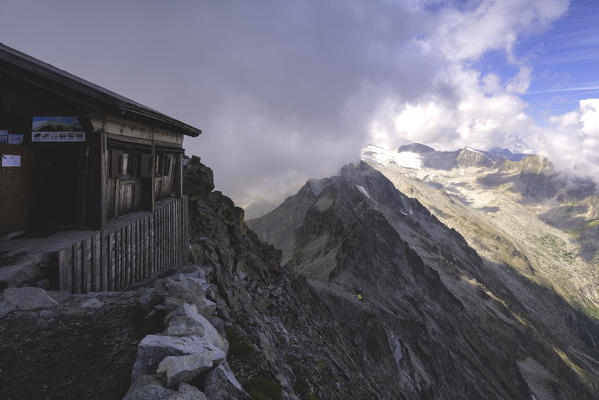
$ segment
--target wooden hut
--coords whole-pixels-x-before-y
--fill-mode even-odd
[[[202,131],[4,45],[0,46],[0,236],[23,231],[22,237],[41,237],[59,232],[76,230],[83,233],[74,240],[51,252],[49,264],[49,278],[53,286],[75,292],[119,289],[161,270],[178,268],[185,262],[187,245],[187,202],[182,193],[183,136],[198,136]]]

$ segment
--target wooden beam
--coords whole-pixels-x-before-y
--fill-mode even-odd
[[[100,137],[100,155],[99,159],[100,165],[100,172],[99,187],[100,199],[99,214],[100,212],[99,221],[99,229],[103,231],[106,225],[107,217],[106,190],[107,180],[107,151],[106,136],[104,132],[99,133]]]
[[[176,197],[181,198],[183,194],[183,167],[182,169],[183,154],[178,152],[175,156],[175,168],[174,172],[175,182],[175,191]]]

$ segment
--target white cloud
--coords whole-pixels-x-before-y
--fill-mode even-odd
[[[515,150],[531,149],[530,141],[525,140],[527,133],[535,131],[534,120],[526,114],[527,104],[519,96],[527,91],[531,81],[533,70],[525,61],[516,59],[512,53],[512,48],[519,35],[543,28],[566,11],[569,2],[560,0],[538,0],[526,2],[512,0],[502,1],[484,0],[475,3],[470,9],[443,8],[438,14],[438,28],[418,42],[426,54],[442,54],[443,62],[434,78],[434,85],[415,101],[406,100],[396,96],[386,100],[374,115],[370,127],[370,139],[391,148],[406,142],[419,141],[441,149],[446,149],[467,146],[486,148],[497,146],[509,147]],[[519,69],[513,77],[501,77],[494,72],[483,74],[474,67],[472,62],[491,50],[503,50],[507,59]]]
[[[442,86],[451,88],[455,97],[448,99],[435,94],[416,103],[392,103],[391,99],[375,118],[386,118],[394,123],[380,124],[374,121],[371,125],[371,133],[381,142],[388,147],[394,147],[401,143],[418,141],[426,143],[440,149],[446,149],[467,146],[486,148],[497,146],[505,146],[516,147],[517,133],[527,131],[533,120],[525,113],[526,103],[500,84],[498,78],[493,75],[480,76],[478,71],[454,65],[438,77],[437,82]]]
[[[551,126],[543,128],[539,127],[533,127],[530,132],[530,139],[532,146],[542,154],[548,157],[559,170],[590,177],[596,179],[599,173],[599,98],[579,100],[579,109],[557,116],[550,117]]]
[[[511,56],[511,50],[519,34],[524,31],[543,28],[550,22],[564,13],[568,5],[568,1],[558,0],[531,0],[524,2],[520,0],[484,0],[475,3],[475,7],[466,11],[450,8],[441,12],[442,17],[438,30],[425,47],[431,50],[440,50],[448,59],[453,61],[477,58],[490,50],[505,50],[507,54]]]

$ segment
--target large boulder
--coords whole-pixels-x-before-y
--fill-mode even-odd
[[[31,284],[42,278],[42,272],[39,266],[39,260],[35,259],[28,258],[20,261],[17,264],[0,267],[0,286],[11,287],[18,287],[27,284]]]
[[[174,393],[168,400],[205,400],[207,399],[205,394],[195,387],[188,384],[182,383],[179,387],[179,391]]]
[[[200,157],[193,156],[192,157],[187,164],[185,178],[184,193],[192,197],[196,196],[204,198],[214,189],[213,171],[208,167],[201,163]]]
[[[238,382],[226,361],[210,371],[209,371],[205,379],[205,393],[208,399],[209,400],[220,400],[224,399],[231,400],[251,400],[251,398],[243,389],[240,383]]]
[[[165,357],[198,354],[202,354],[213,350],[215,360],[222,359],[226,357],[225,353],[220,349],[210,344],[202,337],[197,336],[183,337],[170,336],[148,335],[140,343],[138,347],[137,356],[132,372],[132,382],[139,376],[144,375],[154,374],[159,364]]]
[[[122,400],[170,400],[176,392],[163,387],[161,382],[157,377],[150,375],[142,375],[135,379]]]
[[[0,295],[0,317],[9,312],[17,310],[27,311],[48,308],[58,304],[55,300],[48,296],[45,290],[37,287],[24,287],[20,288],[8,288],[2,291]]]
[[[229,345],[226,339],[222,338],[214,326],[203,316],[198,311],[196,305],[185,303],[170,314],[167,318],[167,327],[164,334],[170,336],[198,336],[203,338],[211,345],[221,349],[226,355]]]
[[[223,352],[218,350],[210,350],[203,353],[183,356],[171,356],[164,358],[158,367],[157,374],[161,375],[165,374],[166,382],[168,387],[174,387],[180,384],[188,381],[194,378],[203,372],[222,362],[225,358]]]

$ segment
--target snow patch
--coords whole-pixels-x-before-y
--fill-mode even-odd
[[[392,150],[387,150],[377,146],[370,145],[363,148],[361,156],[362,160],[371,161],[386,166],[396,166],[413,169],[422,169],[422,162],[421,155],[417,153],[408,151],[399,153]]]
[[[368,198],[370,198],[370,196],[363,186],[355,184],[355,185],[358,189],[361,192]]]

